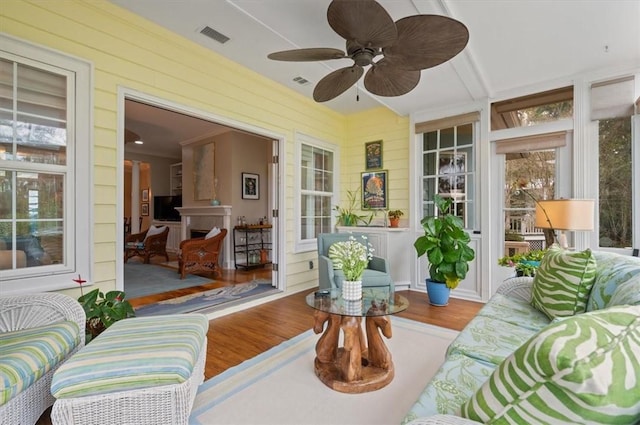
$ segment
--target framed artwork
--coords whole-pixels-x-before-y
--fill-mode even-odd
[[[378,169],[382,168],[382,152],[383,144],[382,140],[376,141],[365,143],[365,151],[366,165],[365,169],[368,170],[374,169]]]
[[[141,199],[142,197],[142,202],[149,202],[149,189],[143,189]]]
[[[149,214],[149,204],[147,203],[142,203],[141,206],[141,215],[144,216],[148,216]]]
[[[440,154],[438,165],[438,193],[444,196],[448,196],[452,197],[463,196],[466,192],[466,152],[445,152]]]
[[[387,170],[367,172],[362,173],[362,209],[388,209],[388,192],[387,188],[388,178],[388,174]]]
[[[242,172],[242,199],[252,199],[256,200],[259,199],[259,175],[251,173],[246,173]]]

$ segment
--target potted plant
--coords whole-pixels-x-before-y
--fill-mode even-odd
[[[439,306],[447,305],[451,289],[455,289],[461,280],[465,278],[469,268],[468,263],[475,258],[474,250],[469,246],[470,236],[464,229],[464,224],[461,218],[451,214],[452,198],[445,199],[436,194],[433,199],[440,216],[424,217],[421,222],[425,235],[418,237],[414,244],[418,257],[427,254],[429,273],[430,277],[426,279],[428,296],[431,304]]]
[[[368,225],[371,221],[374,215],[372,214],[368,216],[355,214],[355,211],[357,207],[358,195],[359,190],[353,191],[347,190],[347,207],[334,206],[334,209],[337,213],[338,225],[349,226],[357,226],[359,221],[366,225]]]
[[[389,221],[390,223],[390,227],[395,228],[397,228],[399,224],[400,218],[400,217],[404,215],[403,211],[401,210],[392,210],[388,212]]]
[[[110,291],[105,294],[101,292],[97,288],[83,295],[82,284],[87,281],[78,276],[74,281],[80,285],[81,295],[78,299],[86,314],[86,328],[85,330],[87,343],[97,336],[116,321],[135,316],[134,310],[130,303],[124,299],[126,294],[122,291]]]
[[[540,264],[540,262],[547,250],[532,250],[525,253],[519,253],[509,256],[504,256],[498,260],[498,264],[505,267],[514,267],[516,271],[516,276],[535,276],[536,271]]]

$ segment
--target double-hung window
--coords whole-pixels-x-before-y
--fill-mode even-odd
[[[298,225],[297,250],[303,251],[316,249],[316,238],[319,233],[330,233],[332,229],[332,205],[334,201],[336,156],[335,148],[328,144],[299,134],[298,153],[299,175],[297,188],[299,189],[297,197],[300,221]]]
[[[84,62],[7,37],[2,36],[0,55],[0,292],[11,293],[58,289],[73,285],[71,277],[80,274],[89,279],[90,235],[88,224],[90,207],[89,186],[90,175],[89,156],[89,94],[90,66]]]

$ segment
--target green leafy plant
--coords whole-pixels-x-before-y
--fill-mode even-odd
[[[388,217],[391,218],[399,218],[404,215],[403,211],[401,210],[390,210],[388,213]]]
[[[546,252],[546,250],[532,250],[525,253],[519,253],[509,256],[505,256],[498,259],[498,265],[506,267],[514,267],[518,275],[525,276],[534,276],[540,263]]]
[[[82,284],[86,282],[79,275],[77,279],[72,279],[80,285],[81,295],[78,299],[86,314],[86,341],[88,342],[114,323],[120,320],[130,317],[134,317],[135,313],[133,308],[129,302],[125,300],[125,292],[116,290],[103,293],[97,288],[84,295],[82,291]]]
[[[451,289],[455,289],[461,280],[465,278],[469,268],[468,263],[475,258],[474,250],[469,246],[470,236],[464,229],[464,223],[460,218],[451,214],[452,199],[444,199],[436,194],[434,198],[434,202],[440,215],[436,216],[424,217],[421,222],[424,232],[414,243],[418,257],[427,254],[430,278],[434,281],[445,283]]]
[[[357,226],[359,222],[365,225],[365,226],[370,224],[374,214],[372,213],[368,215],[362,215],[356,214],[359,190],[360,189],[353,191],[347,190],[347,207],[334,206],[334,211],[337,211],[338,225],[349,226]]]

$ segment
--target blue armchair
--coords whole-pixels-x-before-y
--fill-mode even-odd
[[[326,233],[318,235],[317,240],[319,265],[319,288],[324,289],[341,288],[344,277],[342,270],[335,270],[332,261],[328,256],[329,247],[334,243],[348,240],[350,236],[354,237],[360,242],[366,245],[368,241],[365,239],[368,235],[361,233]],[[362,276],[362,287],[389,287],[392,294],[394,290],[394,284],[389,271],[390,269],[387,260],[379,257],[373,256]]]

